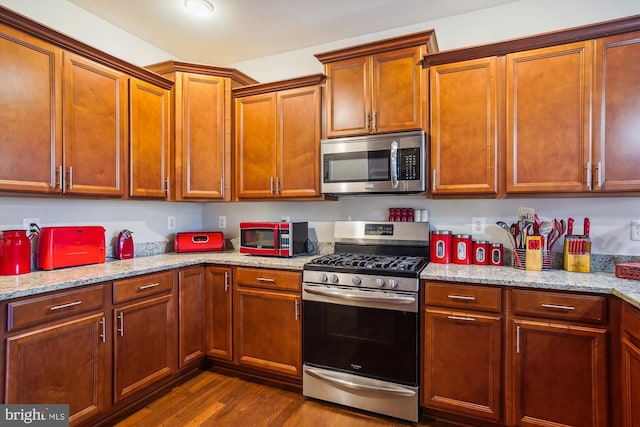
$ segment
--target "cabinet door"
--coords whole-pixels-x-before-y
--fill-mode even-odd
[[[7,368],[5,404],[31,404],[36,403],[69,404],[70,423],[74,425],[104,411],[109,405],[107,374],[109,353],[105,348],[106,334],[105,317],[103,313],[98,313],[8,338],[6,344]]]
[[[588,163],[590,159],[590,103],[592,87],[592,41],[576,43],[510,54],[506,56],[507,108],[507,177],[506,190],[510,193],[545,192],[575,192],[588,190]]]
[[[513,351],[512,379],[513,425],[520,426],[547,426],[552,425],[581,427],[592,426],[604,427],[608,424],[607,399],[606,330],[565,324],[546,323],[521,320],[513,320],[511,333],[515,343]]]
[[[431,125],[431,138],[432,194],[497,194],[497,167],[496,163],[497,155],[497,57],[486,58],[430,67]]]
[[[226,78],[189,73],[179,74],[180,84],[177,88],[176,97],[179,106],[176,112],[176,199],[223,199],[230,194],[225,193],[226,179],[229,166],[226,160],[230,155],[230,118],[228,110],[230,105],[230,83]]]
[[[204,284],[205,276],[203,267],[199,267],[188,268],[180,270],[178,274],[179,300],[179,368],[183,367],[200,360],[204,357]]]
[[[385,133],[390,132],[421,129],[423,116],[421,99],[423,82],[422,75],[422,54],[420,47],[412,47],[378,54],[372,56],[372,109],[373,113],[371,127],[373,132]]]
[[[114,310],[114,402],[118,402],[127,397],[151,385],[155,382],[170,375],[175,371],[176,359],[175,330],[175,315],[172,295],[165,295],[148,299],[136,303],[130,304]]]
[[[327,101],[326,133],[327,137],[336,137],[367,134],[371,132],[371,104],[370,57],[359,57],[350,59],[327,63],[324,70],[327,77]]]
[[[277,92],[278,147],[277,192],[278,197],[314,197],[320,195],[320,124],[321,100],[319,85]]]
[[[423,379],[423,406],[464,414],[497,422],[501,419],[502,381],[501,369],[502,359],[502,319],[498,316],[474,313],[463,313],[427,308],[425,312],[425,329]]]
[[[63,73],[64,173],[64,193],[114,196],[123,196],[125,191],[127,132],[127,89],[128,79],[126,75],[74,54],[64,52]]]
[[[236,99],[236,182],[238,198],[274,198],[277,174],[276,165],[277,161],[276,144],[276,121],[275,116],[276,96],[274,92],[269,94],[249,96]]]
[[[637,79],[640,74],[640,31],[596,40],[595,65],[594,118],[594,175],[594,189],[598,191],[619,191],[640,190],[640,151],[638,147],[638,136],[640,134],[640,86]]]
[[[625,427],[631,427],[640,425],[640,348],[628,339],[623,337],[622,342],[622,380],[623,384],[622,402],[624,423]]]
[[[232,325],[233,311],[232,298],[232,270],[229,268],[213,267],[207,267],[205,274],[205,309],[206,351],[207,355],[225,361],[233,361],[232,344],[233,332]]]
[[[60,191],[58,171],[62,164],[62,155],[61,56],[60,49],[8,27],[0,25],[0,91],[0,121],[1,125],[0,140],[0,190],[52,193]]]
[[[258,290],[235,287],[235,335],[234,339],[236,355],[236,360],[239,365],[296,378],[301,378],[302,357],[301,336],[300,298],[297,294],[263,290]]]
[[[162,199],[167,197],[166,186],[167,172],[169,165],[169,117],[170,100],[169,91],[138,79],[131,78],[129,90],[130,112],[130,196],[135,197],[158,198]]]

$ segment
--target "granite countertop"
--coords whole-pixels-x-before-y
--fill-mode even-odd
[[[28,274],[13,276],[0,276],[0,301],[89,284],[112,281],[137,275],[200,264],[214,264],[294,270],[302,270],[305,263],[318,256],[317,254],[284,258],[244,255],[234,251],[178,254],[172,253],[90,265],[49,271],[36,271]],[[515,269],[511,267],[503,267],[430,263],[421,273],[421,279],[522,287],[557,290],[613,294],[640,309],[640,281],[616,278],[612,273],[574,273],[561,270],[552,270],[537,272]]]

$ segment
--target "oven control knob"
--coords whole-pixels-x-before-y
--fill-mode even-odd
[[[352,279],[352,283],[357,286],[361,284],[362,281],[360,277],[358,276],[354,276]]]
[[[319,280],[324,283],[328,281],[328,278],[326,274],[325,273],[321,273],[319,277]]]
[[[382,288],[383,287],[385,283],[384,279],[380,278],[377,278],[376,281],[377,286],[380,288]]]
[[[338,276],[334,274],[330,277],[331,282],[335,284],[336,283],[338,283]]]
[[[397,288],[398,284],[397,280],[393,279],[390,279],[389,282],[389,286],[393,289]]]

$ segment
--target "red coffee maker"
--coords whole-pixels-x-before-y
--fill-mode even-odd
[[[6,230],[0,232],[0,275],[16,275],[30,273],[31,269],[31,241],[27,235],[25,230]]]

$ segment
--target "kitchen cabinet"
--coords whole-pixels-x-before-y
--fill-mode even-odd
[[[315,55],[318,60],[323,63],[327,77],[326,104],[326,136],[330,138],[377,133],[383,133],[422,129],[425,122],[426,106],[426,77],[421,65],[423,56],[438,49],[433,30],[409,35]]]
[[[179,355],[179,369],[203,360],[205,353],[204,343],[205,325],[204,309],[205,307],[205,271],[203,266],[195,266],[178,270],[178,305],[179,343],[178,347]]]
[[[105,302],[111,287],[102,285],[87,287],[9,302],[7,308],[6,371],[6,385],[5,404],[31,404],[36,403],[69,404],[69,425],[76,425],[108,409],[110,405],[111,338],[107,332],[108,315],[105,309]]]
[[[595,40],[595,67],[594,108],[593,112],[594,126],[593,137],[594,141],[593,154],[593,163],[588,164],[592,171],[593,181],[593,190],[599,192],[629,191],[640,190],[640,153],[638,149],[637,136],[640,132],[640,123],[637,119],[640,115],[640,88],[637,77],[640,73],[640,31],[602,38]]]
[[[128,75],[78,55],[64,51],[63,56],[63,77],[62,88],[63,110],[63,144],[64,148],[63,163],[57,174],[62,175],[63,192],[69,194],[85,194],[105,196],[124,196],[127,166],[126,150],[127,146],[127,100]]]
[[[448,283],[425,282],[425,307],[423,311],[424,332],[423,345],[423,382],[422,406],[497,422],[501,421],[503,416],[502,357],[503,342],[502,289],[486,286]]]
[[[227,267],[207,266],[205,270],[204,294],[205,314],[205,346],[207,356],[220,360],[229,362],[233,362],[233,278],[232,269]]]
[[[168,377],[176,371],[177,365],[173,272],[169,271],[115,281],[113,285],[114,352],[114,402],[116,403],[150,386],[160,380]]]
[[[631,427],[640,425],[640,311],[630,305],[625,303],[622,312],[622,337],[621,341],[622,361],[621,365],[622,373],[622,411],[623,425],[626,427]]]
[[[301,380],[302,374],[301,292],[301,272],[251,268],[237,268],[235,272],[234,297],[234,333],[235,359],[238,365],[267,373],[284,376],[296,380]]]
[[[173,61],[151,65],[147,68],[175,82],[172,96],[173,100],[172,173],[173,178],[169,186],[171,200],[214,201],[231,201],[231,160],[232,156],[231,143],[231,88],[239,86],[257,82],[236,70],[224,68]]]
[[[510,425],[525,426],[569,425],[574,426],[608,426],[606,297],[514,289],[510,293],[509,341],[506,365],[510,367],[508,401],[512,403],[509,413]]]
[[[282,198],[317,199],[321,198],[320,181],[321,90],[320,84],[324,79],[324,75],[314,75],[306,77],[280,82],[245,87],[234,90],[235,106],[235,146],[236,194],[238,199],[267,199]]]
[[[0,153],[3,160],[0,164],[0,190],[29,192],[52,193],[61,191],[57,167],[62,163],[62,96],[61,91],[62,51],[58,47],[4,25],[0,25],[0,78],[2,82],[0,86],[0,122],[3,130],[0,134]]]
[[[453,194],[496,195],[498,191],[498,84],[498,71],[504,67],[504,58],[490,57],[439,65],[430,68],[431,152],[431,195]]]
[[[130,141],[129,149],[130,167],[130,181],[129,196],[139,198],[147,198],[166,199],[168,195],[167,181],[169,177],[170,133],[170,89],[163,87],[131,77],[129,89],[130,111],[129,117]]]

